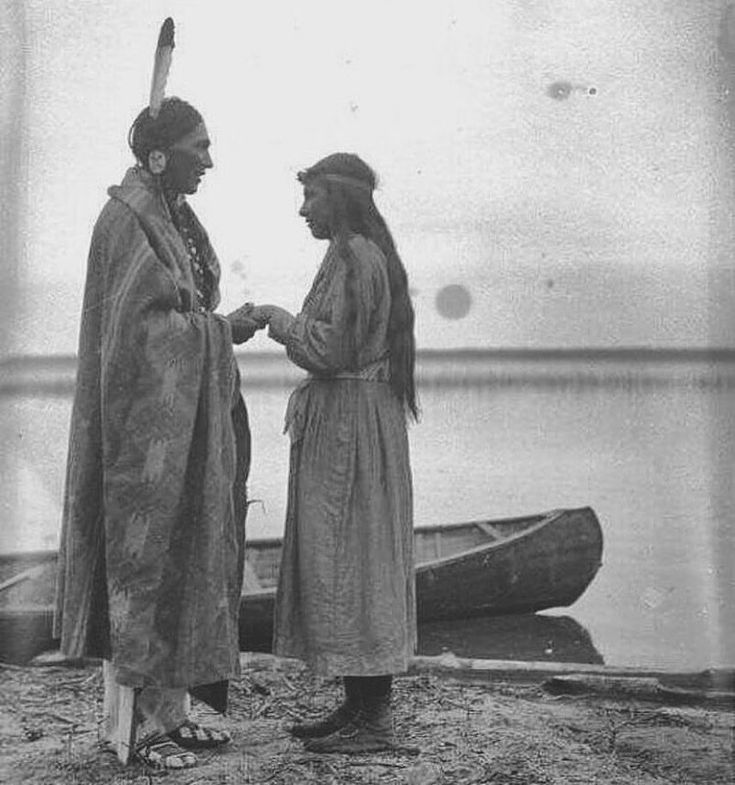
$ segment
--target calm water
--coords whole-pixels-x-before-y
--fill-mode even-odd
[[[557,611],[582,625],[607,664],[686,668],[735,664],[735,604],[733,594],[734,532],[735,400],[732,367],[702,370],[682,364],[651,369],[634,367],[594,370],[581,361],[563,369],[511,363],[496,376],[479,381],[460,363],[421,386],[422,422],[410,431],[414,477],[416,523],[429,525],[487,517],[515,516],[566,506],[592,506],[599,516],[605,536],[604,565],[589,589],[571,608]],[[71,400],[69,396],[24,394],[0,396],[0,509],[3,521],[0,550],[56,548]],[[280,433],[288,388],[246,384],[245,392],[252,420],[255,453],[249,493],[262,503],[251,506],[248,537],[280,536],[283,524],[289,444]],[[442,648],[453,648],[450,635]]]

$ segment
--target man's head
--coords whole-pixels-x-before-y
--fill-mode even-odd
[[[141,166],[153,174],[160,176],[163,187],[177,194],[191,194],[196,192],[205,170],[214,166],[209,152],[210,142],[202,116],[193,106],[178,98],[173,97],[164,99],[157,117],[152,118],[147,107],[142,110],[131,127],[128,140],[132,151]]]
[[[376,211],[372,198],[372,192],[376,184],[376,176],[372,169],[356,155],[348,153],[334,153],[298,174],[298,180],[302,183],[304,191],[304,201],[298,213],[305,218],[311,232],[318,239],[328,239],[335,236],[341,231],[364,231],[365,218]]]

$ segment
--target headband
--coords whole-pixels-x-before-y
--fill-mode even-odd
[[[362,189],[370,193],[373,191],[373,187],[368,183],[359,179],[337,174],[321,174],[316,176],[334,182]]]

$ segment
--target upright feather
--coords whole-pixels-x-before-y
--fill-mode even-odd
[[[171,64],[174,45],[174,23],[172,17],[167,17],[161,26],[155,56],[149,103],[149,113],[154,119],[158,115],[164,96],[166,84]]]

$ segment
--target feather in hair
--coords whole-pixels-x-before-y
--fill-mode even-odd
[[[149,103],[149,112],[152,118],[157,117],[164,98],[165,88],[171,64],[174,45],[174,23],[172,18],[168,17],[164,21],[160,30],[155,56]]]

